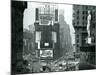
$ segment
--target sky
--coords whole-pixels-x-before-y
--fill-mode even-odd
[[[72,44],[75,44],[75,34],[74,33],[75,31],[72,24],[72,16],[73,10],[72,9],[72,5],[62,4],[57,4],[58,11],[59,10],[64,10],[64,18],[66,22],[69,26],[70,28],[70,32],[72,39]],[[40,4],[41,3],[29,2],[28,1],[28,6],[27,10],[26,8],[24,12],[23,25],[24,28],[28,29],[28,25],[32,25],[31,24],[33,25],[35,21],[35,9],[38,5],[39,8]]]

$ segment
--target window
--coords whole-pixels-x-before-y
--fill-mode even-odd
[[[77,14],[79,14],[79,10],[77,10]]]
[[[79,25],[79,21],[77,21],[77,25]]]
[[[84,9],[86,7],[83,6],[82,8]]]
[[[86,20],[85,25],[87,25],[87,21]]]
[[[86,31],[86,28],[83,28],[82,31]]]
[[[88,15],[88,11],[85,11],[85,14]]]
[[[84,16],[84,11],[82,13]]]
[[[79,35],[77,33],[76,38],[79,38]]]
[[[79,39],[77,39],[76,42],[79,43]]]
[[[84,21],[84,16],[82,18]]]
[[[86,15],[85,20],[87,20],[87,16]]]
[[[77,16],[77,20],[79,20],[79,16]]]
[[[88,6],[86,6],[86,10],[88,10]]]
[[[84,25],[84,21],[83,20],[82,25]]]
[[[79,47],[78,43],[77,45],[77,49]]]

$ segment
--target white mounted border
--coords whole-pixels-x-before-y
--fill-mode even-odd
[[[10,21],[11,15],[11,9],[10,4],[11,6],[11,0],[0,0],[0,10],[1,8],[0,17],[0,35],[1,33],[0,40],[0,75],[10,75],[10,68],[11,62],[10,63],[11,58],[10,60],[11,52],[11,19]],[[97,18],[96,17],[97,21],[97,25],[96,29],[97,27],[96,31],[98,35],[97,34],[97,39],[95,40],[98,40],[96,45],[97,47],[97,53],[96,51],[97,59],[98,59],[97,62],[97,69],[95,70],[75,71],[62,72],[46,73],[30,74],[23,74],[26,75],[89,75],[87,74],[92,75],[99,75],[100,73],[100,66],[99,68],[100,64],[100,41],[99,43],[100,39],[100,0],[14,0],[17,1],[36,1],[47,2],[51,2],[64,3],[75,4],[79,4],[84,5],[82,4],[87,5],[96,5],[97,7],[96,6],[97,10],[97,14],[96,12]]]
[[[41,2],[47,2],[51,3],[64,4],[73,4],[86,5],[96,5],[96,0],[13,0],[16,1],[28,1]]]

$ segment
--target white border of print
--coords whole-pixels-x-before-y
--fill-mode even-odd
[[[85,5],[83,4],[88,5],[95,5],[96,4],[96,0],[14,0],[17,1],[29,1],[42,2],[50,2],[59,3],[63,3],[66,4],[64,3],[71,4],[81,4]]]
[[[10,75],[10,67],[11,63],[10,65],[11,61],[10,63],[11,59],[10,59],[11,57],[11,23],[10,19],[11,15],[10,12],[11,14],[10,9],[11,9],[10,7],[11,3],[10,5],[10,0],[0,0],[0,11],[1,9],[0,14],[0,75]],[[27,1],[41,1],[46,2],[44,1],[49,2],[54,2],[63,3],[80,4],[84,5],[82,4],[87,5],[96,5],[97,9],[97,19],[96,17],[97,21],[97,26],[95,27],[97,27],[96,31],[97,33],[96,40],[98,40],[97,43],[96,47],[97,46],[96,50],[97,48],[97,66],[96,64],[97,68],[98,69],[94,70],[78,71],[74,71],[62,72],[46,73],[40,73],[36,75],[42,74],[40,75],[50,75],[50,74],[54,75],[58,74],[59,75],[67,75],[65,74],[70,75],[88,75],[86,74],[93,75],[99,75],[99,73],[100,67],[99,69],[100,63],[99,57],[100,53],[99,55],[100,52],[99,47],[99,43],[100,39],[99,39],[100,37],[99,32],[100,28],[99,30],[100,27],[99,22],[99,18],[100,14],[99,16],[100,11],[99,6],[100,8],[99,0],[98,1],[96,0],[24,0]],[[34,74],[30,74],[28,75],[32,75]],[[24,74],[27,75],[29,74]],[[18,0],[20,1],[22,0]]]

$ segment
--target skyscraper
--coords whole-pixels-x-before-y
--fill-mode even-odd
[[[96,50],[95,52],[96,48],[95,50],[96,40],[95,42],[96,38],[96,6],[81,5],[73,5],[73,24],[75,31],[75,39],[76,47],[76,51],[80,53],[80,54],[83,54],[83,56],[81,55],[80,60],[83,62],[87,62],[93,64],[95,64],[95,54]],[[88,11],[90,11],[91,17],[89,31],[90,29],[90,34],[91,42],[89,45],[87,42],[88,35],[87,28],[88,18],[87,20],[89,13],[88,15]]]
[[[75,39],[77,51],[80,51],[80,47],[88,45],[86,44],[87,32],[87,22],[88,12],[90,9],[91,13],[91,21],[90,24],[91,22],[90,31],[90,35],[92,39],[92,44],[95,44],[95,36],[96,22],[96,17],[95,12],[96,14],[96,8],[95,10],[96,7],[95,6],[81,5],[73,5],[73,24],[75,31]]]
[[[49,60],[54,60],[59,58],[61,52],[59,52],[60,48],[59,50],[59,30],[58,15],[58,9],[53,7],[51,6],[53,5],[51,5],[45,4],[47,5],[42,5],[45,7],[36,8],[35,12],[36,12],[35,16],[35,20],[34,24],[35,28],[35,48],[38,52],[38,57],[41,59],[39,60],[51,61]]]

